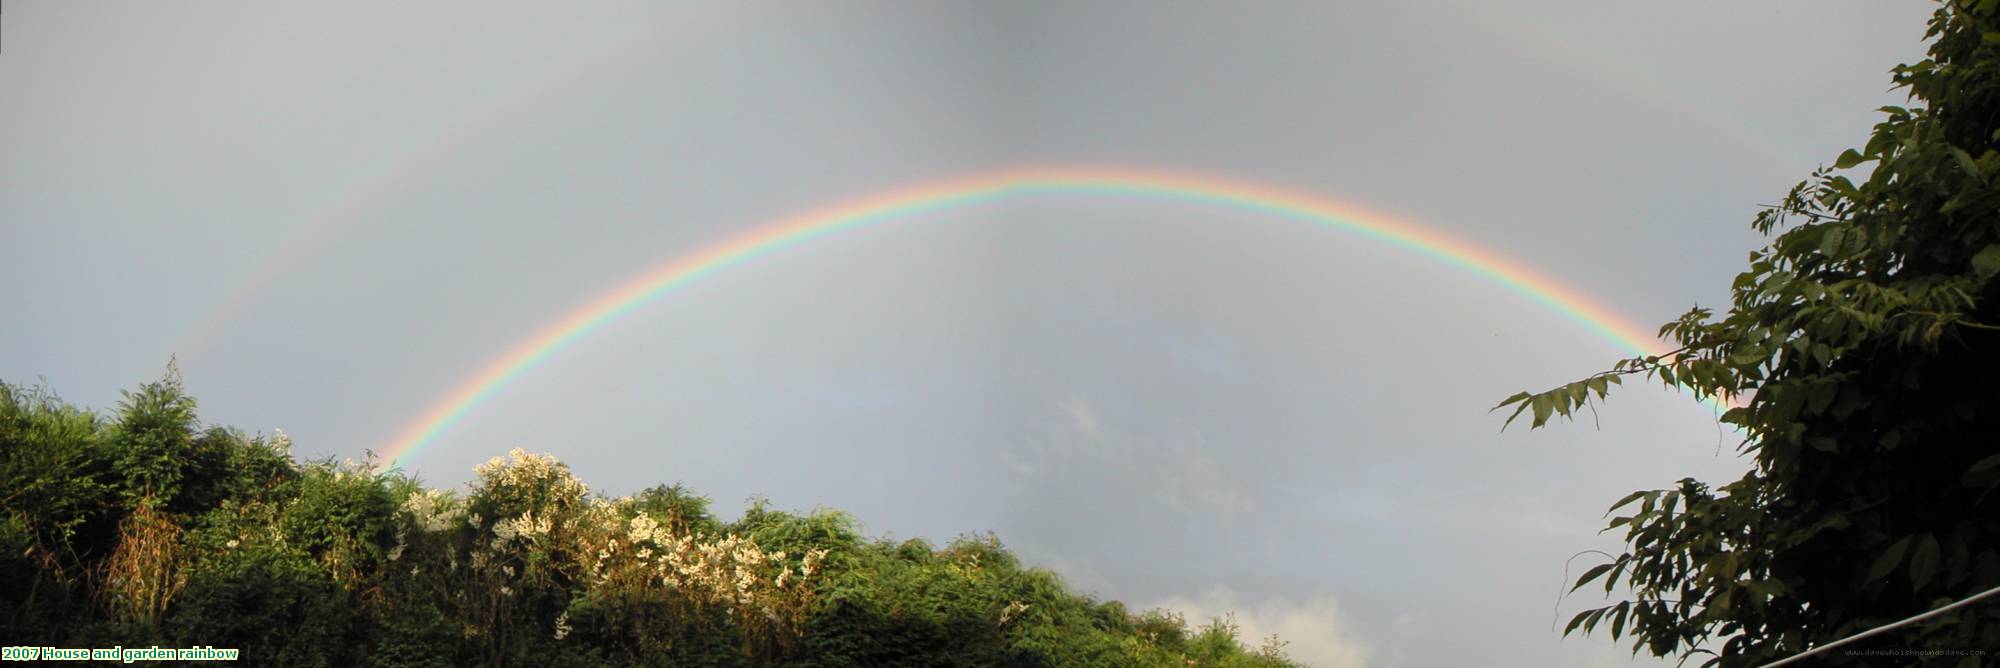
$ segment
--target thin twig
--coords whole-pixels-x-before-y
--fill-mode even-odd
[[[1562,578],[1558,590],[1558,595],[1552,609],[1552,617],[1551,630],[1555,631],[1560,623],[1560,604],[1572,590],[1565,589],[1569,584],[1568,575],[1570,566],[1575,558],[1588,554],[1598,554],[1615,561],[1615,557],[1606,552],[1598,550],[1586,550],[1573,554],[1565,563]]]

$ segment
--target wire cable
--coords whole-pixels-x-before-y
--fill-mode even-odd
[[[1763,668],[1774,668],[1799,661],[1831,650],[1837,647],[1897,628],[1928,619],[1965,606],[2000,593],[1999,585],[1951,604],[1889,624],[1873,628],[1774,662],[1764,664]]]

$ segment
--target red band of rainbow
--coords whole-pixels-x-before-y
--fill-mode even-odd
[[[381,453],[387,466],[400,466],[436,440],[481,403],[566,346],[651,301],[717,271],[838,232],[914,218],[919,214],[1038,194],[1075,194],[1175,201],[1252,211],[1327,227],[1395,246],[1472,273],[1543,305],[1637,356],[1663,351],[1661,342],[1575,291],[1506,258],[1436,231],[1332,200],[1208,176],[1107,168],[1038,168],[1003,172],[929,184],[856,200],[772,222],[697,251],[672,259],[573,311],[486,366],[413,422]]]

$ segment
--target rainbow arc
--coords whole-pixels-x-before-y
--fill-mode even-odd
[[[1659,353],[1662,343],[1576,291],[1506,257],[1435,230],[1332,199],[1209,176],[1108,168],[1036,168],[999,172],[905,188],[777,220],[665,262],[577,308],[491,362],[436,403],[399,434],[381,453],[386,466],[402,465],[445,434],[481,404],[560,351],[631,312],[714,273],[846,231],[919,219],[928,214],[1035,195],[1072,195],[1145,199],[1248,211],[1320,226],[1392,246],[1470,273],[1523,296],[1636,355]]]

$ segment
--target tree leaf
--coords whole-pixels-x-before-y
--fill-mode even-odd
[[[1868,579],[1872,581],[1880,579],[1886,576],[1900,564],[1911,540],[1911,537],[1906,537],[1890,545],[1877,559],[1870,569]]]
[[[1868,160],[1862,154],[1853,149],[1848,149],[1841,154],[1834,165],[1836,169],[1848,169]]]
[[[1837,257],[1847,233],[1846,227],[1830,227],[1819,239],[1819,252],[1830,257]]]
[[[1913,588],[1921,589],[1931,581],[1936,574],[1939,562],[1940,548],[1938,541],[1934,535],[1926,533],[1916,544],[1909,558],[1909,571]]]
[[[1523,401],[1518,404],[1516,409],[1507,419],[1503,424],[1502,431],[1508,426],[1526,410],[1530,407],[1531,403],[1527,401]]]
[[[1850,180],[1843,176],[1836,176],[1827,180],[1826,183],[1837,192],[1849,200],[1853,201],[1857,201],[1861,199],[1861,194],[1857,187]]]
[[[1594,567],[1586,571],[1576,582],[1569,591],[1573,592],[1597,578],[1601,576],[1612,568],[1614,564],[1606,563]]]
[[[1973,256],[1972,263],[1976,277],[1981,281],[1986,281],[1993,277],[1996,273],[2000,273],[2000,244],[1991,244],[1981,250]]]
[[[1590,611],[1584,611],[1576,614],[1563,631],[1564,636],[1567,636],[1581,626],[1591,613]]]
[[[2000,477],[2000,455],[1993,455],[1978,461],[1968,468],[1963,475],[1962,480],[1968,485],[1978,485],[1986,483]]]
[[[1566,405],[1570,407],[1578,407],[1584,404],[1587,399],[1588,391],[1588,386],[1587,381],[1580,381],[1569,384],[1566,388],[1568,401]],[[1569,412],[1566,408],[1565,413]]]
[[[1490,409],[1489,413],[1504,407],[1531,397],[1531,392],[1522,391],[1510,396]]]
[[[1968,175],[1977,180],[1984,182],[1984,176],[1975,161],[1963,150],[1955,146],[1950,146],[1949,149],[1960,166]]]
[[[1651,491],[1645,490],[1641,490],[1629,494],[1616,503],[1607,510],[1607,514],[1610,512],[1614,512],[1623,507],[1652,493]]]

